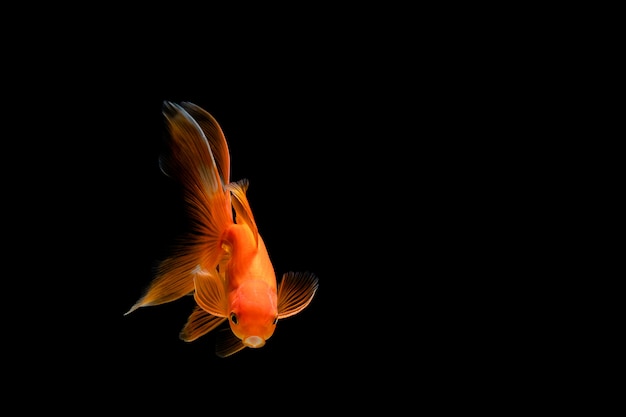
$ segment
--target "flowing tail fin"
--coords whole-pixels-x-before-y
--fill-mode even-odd
[[[194,272],[198,266],[207,270],[215,269],[224,254],[220,244],[220,237],[223,231],[234,222],[233,217],[230,192],[227,186],[230,180],[230,157],[225,137],[217,121],[207,112],[192,103],[177,104],[165,101],[163,105],[163,113],[167,121],[170,141],[159,162],[162,172],[180,182],[187,207],[192,229],[188,235],[182,237],[170,258],[166,259],[159,265],[155,278],[143,295],[131,308],[126,315],[141,307],[161,304],[173,301],[194,291]]]

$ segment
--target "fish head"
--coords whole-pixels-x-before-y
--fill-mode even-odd
[[[276,288],[268,285],[263,281],[252,281],[241,285],[237,290],[231,299],[231,306],[228,317],[230,327],[233,333],[240,339],[245,346],[253,348],[259,348],[265,345],[265,342],[273,335],[278,319]]]

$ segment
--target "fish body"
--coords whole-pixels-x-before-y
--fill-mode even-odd
[[[196,304],[180,334],[181,339],[190,342],[216,329],[227,320],[231,331],[220,331],[216,340],[216,354],[221,357],[227,357],[247,347],[261,348],[274,333],[278,320],[297,314],[310,304],[318,288],[318,278],[310,272],[286,272],[278,284],[275,271],[264,242],[258,230],[246,193],[249,183],[247,179],[230,182],[230,154],[222,129],[212,115],[193,103],[185,102],[178,104],[164,101],[163,112],[167,120],[170,142],[160,160],[161,170],[181,184],[192,229],[176,246],[172,255],[159,264],[155,278],[140,298],[125,314],[130,313],[141,307],[158,305],[176,300],[186,295],[193,295]]]

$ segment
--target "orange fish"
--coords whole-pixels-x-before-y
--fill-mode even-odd
[[[310,272],[288,272],[283,275],[279,285],[264,242],[258,230],[246,194],[249,182],[245,179],[230,183],[230,153],[223,131],[213,116],[198,106],[188,102],[177,104],[165,101],[163,105],[163,112],[168,124],[170,146],[160,159],[160,167],[165,175],[177,179],[181,185],[192,226],[191,232],[180,241],[172,255],[159,264],[155,278],[142,296],[125,315],[141,307],[158,305],[176,300],[186,295],[193,295],[196,305],[180,334],[182,340],[190,342],[217,328],[223,322],[228,321],[230,329],[218,333],[216,341],[216,354],[220,357],[227,357],[247,347],[260,349],[274,333],[278,320],[292,316],[300,312],[310,304],[318,288],[318,278]]]

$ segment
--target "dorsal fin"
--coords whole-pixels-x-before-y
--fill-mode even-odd
[[[246,179],[242,179],[242,180],[228,184],[226,189],[230,191],[233,197],[232,204],[235,210],[235,222],[239,224],[247,224],[254,235],[256,244],[258,245],[258,229],[247,198],[246,192],[250,182]]]

